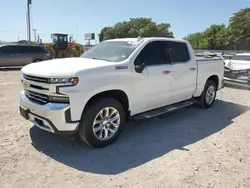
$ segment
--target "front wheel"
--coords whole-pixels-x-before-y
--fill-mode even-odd
[[[209,80],[208,80],[202,93],[198,100],[198,103],[200,107],[205,108],[210,108],[213,104],[215,100],[217,92],[217,88],[215,83],[213,82],[215,81]]]
[[[101,98],[97,100],[90,104],[84,112],[81,119],[78,132],[82,140],[89,145],[95,147],[104,147],[109,145],[113,143],[117,139],[121,132],[125,122],[125,113],[123,108],[121,104],[116,100],[112,98]]]

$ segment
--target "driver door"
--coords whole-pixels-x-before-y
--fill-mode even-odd
[[[169,77],[169,65],[166,60],[165,49],[166,43],[163,41],[151,41],[144,47],[135,60],[134,65],[135,65],[134,80],[133,88],[134,92],[134,110],[135,114],[143,112],[164,106],[170,104],[170,97],[169,92],[170,88]],[[143,66],[144,67],[140,70],[136,67]]]

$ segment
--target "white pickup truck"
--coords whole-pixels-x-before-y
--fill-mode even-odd
[[[53,133],[67,133],[71,134],[78,133],[81,139],[90,146],[97,147],[103,147],[112,143],[117,139],[125,125],[132,116],[136,118],[151,118],[192,104],[198,102],[202,108],[208,108],[212,106],[216,97],[216,93],[223,85],[223,78],[224,68],[223,61],[218,60],[216,61],[211,60],[197,61],[194,54],[190,43],[184,40],[180,40],[165,38],[128,38],[108,40],[100,43],[86,52],[80,58],[73,58],[57,59],[45,61],[28,65],[22,68],[21,73],[21,82],[23,89],[20,93],[20,114],[40,128]]]

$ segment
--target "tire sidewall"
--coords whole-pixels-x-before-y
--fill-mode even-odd
[[[35,59],[33,62],[33,63],[37,63],[43,61],[39,59]]]
[[[216,84],[212,81],[209,80],[209,82],[208,80],[204,89],[204,92],[202,98],[203,101],[202,101],[205,107],[205,108],[209,108],[214,104],[216,97],[217,93],[216,88]],[[212,86],[215,88],[215,95],[213,100],[212,103],[208,104],[206,100],[206,96],[208,89],[211,85]]]
[[[125,114],[124,110],[122,106],[117,100],[110,98],[101,98],[94,102],[93,104],[89,106],[83,114],[79,125],[79,129],[78,131],[80,136],[83,140],[86,143],[91,146],[96,147],[104,147],[111,144],[118,138],[120,134],[123,129],[125,122]],[[118,130],[112,138],[108,140],[102,141],[98,140],[95,136],[93,130],[93,123],[96,116],[101,110],[106,107],[112,107],[116,109],[119,112],[120,116],[120,124]]]

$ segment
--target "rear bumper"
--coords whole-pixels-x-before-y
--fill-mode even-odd
[[[226,78],[224,78],[224,84],[226,85],[239,87],[247,89],[250,89],[250,82],[248,82],[248,83],[241,80]]]
[[[23,90],[20,93],[20,114],[26,119],[30,121],[35,124],[35,126],[39,127],[39,128],[47,131],[50,132],[58,134],[73,134],[77,132],[78,127],[79,123],[78,121],[74,122],[69,121],[71,117],[68,117],[70,113],[70,108],[69,104],[65,104],[49,103],[45,105],[41,105],[31,102],[26,96]]]

